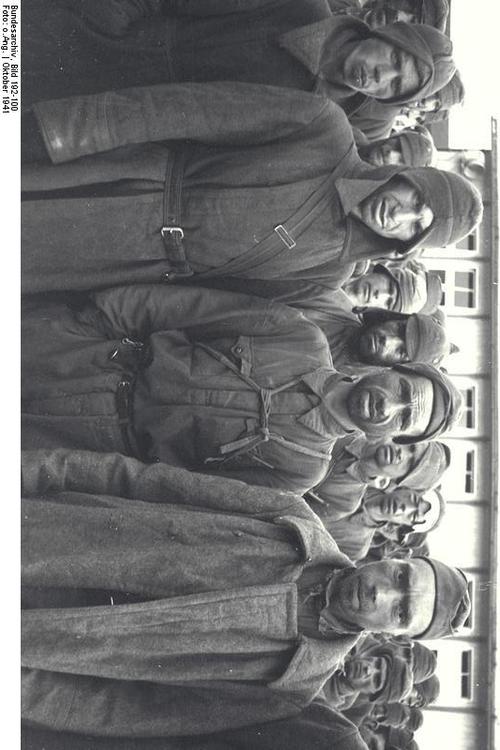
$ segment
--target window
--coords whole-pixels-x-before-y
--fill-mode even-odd
[[[465,471],[465,493],[470,494],[474,494],[475,484],[475,450],[471,450],[466,452]]]
[[[471,610],[468,617],[464,622],[463,627],[469,629],[473,629],[473,620],[474,600],[473,596],[474,592],[473,583],[474,583],[471,579],[468,583],[467,588],[469,596],[471,603]]]
[[[476,274],[474,269],[469,271],[455,271],[455,282],[454,301],[455,307],[468,308],[474,308],[476,305],[476,295],[475,291],[476,283]]]
[[[472,252],[477,250],[478,246],[478,240],[477,233],[478,232],[474,231],[468,235],[458,242],[456,246],[458,248],[467,250]]]
[[[433,268],[433,273],[437,274],[441,280],[443,287],[442,297],[440,302],[440,306],[441,306],[445,305],[446,297],[445,289],[446,277],[446,271],[444,270],[434,270]]]
[[[471,700],[472,694],[472,653],[471,649],[466,651],[462,651],[461,656],[461,697]]]
[[[473,429],[476,425],[476,419],[475,392],[475,388],[469,388],[461,391],[464,403],[464,410],[460,420],[459,425],[468,429]]]

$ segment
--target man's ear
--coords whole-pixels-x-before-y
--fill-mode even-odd
[[[381,490],[385,489],[389,486],[391,482],[390,478],[381,476],[376,476],[368,478],[367,484],[371,487]]]

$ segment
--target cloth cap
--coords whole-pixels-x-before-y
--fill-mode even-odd
[[[383,272],[390,276],[396,283],[397,289],[397,299],[394,306],[394,312],[409,314],[417,312],[423,308],[427,302],[427,284],[425,271],[419,271],[404,267],[393,265],[389,267],[377,263],[374,270]]]
[[[434,674],[437,666],[437,659],[436,654],[423,644],[415,641],[412,648],[412,661],[413,683],[418,684],[427,679]]]
[[[419,312],[426,314],[434,313],[441,303],[443,295],[443,285],[441,279],[437,273],[431,272],[426,272],[427,290],[427,301],[423,308]],[[445,318],[443,313],[442,326],[445,322]]]
[[[435,161],[436,155],[436,151],[432,137],[429,131],[421,126],[419,128],[402,130],[391,137],[399,141],[400,148],[403,162],[406,166],[415,167],[425,167],[429,166]]]
[[[440,683],[438,677],[434,674],[426,680],[414,686],[422,702],[422,706],[428,706],[436,701],[440,692]]]
[[[408,474],[397,482],[402,485],[411,489],[423,491],[432,489],[439,484],[444,473],[449,468],[451,457],[451,452],[449,447],[441,442],[437,441],[429,441],[425,449]]]
[[[433,439],[450,430],[460,418],[463,410],[463,398],[448,376],[430,364],[418,363],[410,364],[393,365],[393,369],[402,372],[412,372],[416,375],[428,378],[433,383],[433,407],[429,423],[424,432],[419,436],[398,436],[392,439],[394,443],[409,444]]]
[[[428,315],[418,314],[414,314],[409,317],[406,326],[406,349],[411,362],[423,362],[431,364],[439,364],[450,352],[450,344],[445,327]]]
[[[447,20],[449,13],[449,7],[448,0],[422,0],[421,23],[432,26],[442,32],[445,31]]]
[[[414,637],[420,639],[434,639],[452,635],[461,627],[470,613],[471,605],[465,574],[459,569],[451,567],[437,560],[427,557],[416,557],[412,559],[424,560],[432,568],[435,580],[436,592],[433,615],[430,623],[424,632]]]
[[[458,70],[457,70],[451,79],[439,92],[440,106],[440,110],[449,110],[452,106],[463,103],[465,96],[465,88],[462,79]]]
[[[433,210],[434,218],[429,228],[411,243],[408,250],[424,245],[428,248],[437,248],[455,243],[470,233],[481,221],[483,208],[481,196],[477,188],[465,178],[460,175],[431,167],[408,168],[399,175],[407,180],[419,190],[425,203]]]
[[[423,712],[419,708],[415,707],[410,707],[410,713],[408,721],[406,725],[410,731],[415,732],[422,726],[424,719]]]
[[[431,26],[420,24],[409,24],[402,21],[372,30],[372,35],[381,39],[409,53],[421,63],[426,66],[426,76],[418,89],[389,99],[385,99],[383,103],[408,103],[425,98],[442,89],[455,73],[456,67],[452,57],[453,47],[451,40],[444,34]]]

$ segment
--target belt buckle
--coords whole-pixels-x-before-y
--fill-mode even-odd
[[[184,237],[184,233],[182,228],[178,226],[163,226],[160,231],[161,235],[164,240],[168,238],[168,236],[174,240],[180,242]]]
[[[289,250],[293,249],[297,244],[293,238],[282,224],[278,224],[274,229],[274,230],[281,240]]]

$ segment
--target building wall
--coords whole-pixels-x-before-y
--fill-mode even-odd
[[[442,363],[468,400],[462,422],[443,440],[451,447],[451,465],[443,479],[441,490],[447,502],[447,511],[442,523],[428,538],[431,554],[444,561],[462,568],[467,575],[472,604],[471,619],[458,637],[426,643],[437,653],[441,692],[436,705],[426,708],[424,724],[416,736],[421,750],[434,750],[445,737],[447,746],[456,750],[487,749],[487,707],[491,669],[488,646],[490,581],[491,467],[492,322],[491,297],[491,206],[489,202],[490,157],[486,152],[440,152],[438,167],[465,174],[481,191],[485,200],[484,220],[477,231],[456,246],[425,251],[423,258],[428,269],[438,271],[444,284],[442,308],[446,314],[450,340],[460,348]]]

